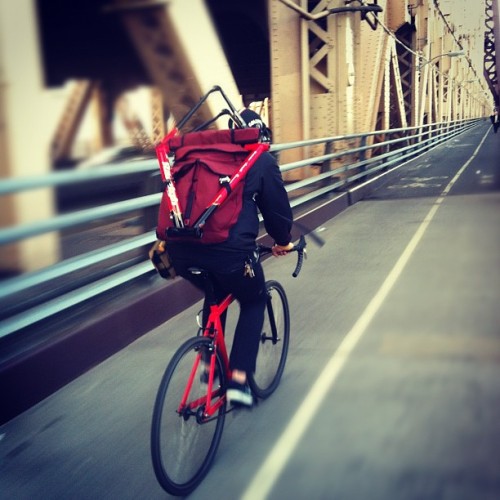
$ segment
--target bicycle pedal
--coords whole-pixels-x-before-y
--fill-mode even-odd
[[[256,407],[257,407],[258,403],[258,399],[254,396],[253,395],[252,405],[250,406],[241,403],[235,402],[231,403],[230,406],[230,410],[227,411],[236,410],[246,410],[250,411]]]
[[[255,405],[249,406],[242,404],[236,403],[232,403],[228,411],[226,412],[235,411],[238,413],[241,411],[251,411],[254,409]]]

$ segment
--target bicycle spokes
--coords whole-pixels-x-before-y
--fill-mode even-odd
[[[278,386],[286,361],[289,339],[289,311],[285,293],[280,284],[271,280],[266,283],[268,296],[263,329],[261,335],[255,373],[249,377],[249,383],[252,390],[258,398],[267,398]]]

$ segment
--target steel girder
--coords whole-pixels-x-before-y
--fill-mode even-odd
[[[498,77],[498,68],[500,68],[500,51],[496,52],[496,45],[500,40],[500,20],[498,8],[498,4],[496,0],[485,0],[485,13],[486,17],[485,22],[484,59],[484,73],[494,98],[495,104],[500,106],[500,89]]]

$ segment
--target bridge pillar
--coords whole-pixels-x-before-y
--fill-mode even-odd
[[[308,103],[306,96],[308,92],[308,82],[303,76],[302,68],[304,63],[301,48],[304,43],[304,36],[300,18],[295,12],[281,3],[272,1],[268,3],[271,62],[271,88],[272,100],[271,127],[273,131],[273,139],[275,143],[289,142],[307,138],[309,133],[307,124],[309,120]],[[284,163],[300,159],[300,152],[285,152],[280,153],[280,161]]]
[[[44,87],[38,42],[35,3],[30,0],[0,0],[0,63],[2,72],[0,76],[0,176],[5,177],[16,177],[45,174],[50,171],[50,156],[49,147],[53,125],[47,122],[53,100],[49,99],[49,93]],[[32,270],[46,266],[57,260],[59,255],[58,238],[56,234],[48,234],[0,247],[0,272],[5,273],[14,273]],[[53,194],[51,189],[41,189],[0,198],[0,226],[22,225],[49,218],[54,214]]]
[[[161,92],[164,103],[175,120],[179,121],[198,101],[202,95],[215,85],[221,85],[235,107],[241,107],[241,99],[237,87],[205,4],[204,0],[171,0],[164,5],[143,1],[117,0],[110,10],[118,13],[152,80]],[[193,118],[189,124],[189,128],[201,123],[215,115],[225,106],[224,102],[209,99]]]

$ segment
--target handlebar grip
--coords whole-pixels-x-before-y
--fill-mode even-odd
[[[296,251],[298,255],[296,267],[292,275],[293,277],[297,277],[301,269],[303,262],[303,260],[306,255],[306,241],[304,235],[300,235],[299,241],[289,252]],[[267,246],[263,245],[258,245],[258,250],[261,255],[272,253],[272,247]]]
[[[306,241],[304,235],[301,235],[299,240],[299,244],[295,245],[294,250],[297,251],[298,256],[297,259],[297,264],[295,269],[292,275],[293,277],[297,277],[300,272],[303,262],[304,256],[306,249]]]

